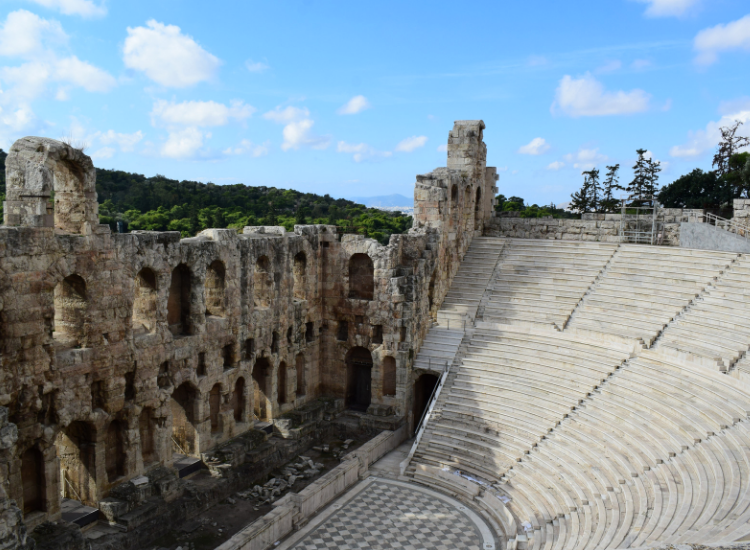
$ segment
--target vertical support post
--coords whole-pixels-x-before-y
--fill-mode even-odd
[[[650,245],[654,245],[654,240],[656,228],[657,208],[657,204],[656,200],[652,195],[652,205],[653,209],[652,216],[651,241]]]

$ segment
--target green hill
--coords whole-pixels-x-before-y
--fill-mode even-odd
[[[312,224],[321,223],[337,225],[342,232],[364,234],[386,244],[391,234],[405,233],[411,226],[412,218],[397,212],[385,212],[343,199],[335,199],[329,196],[261,186],[255,187],[242,184],[227,185],[173,180],[161,175],[151,177],[117,170],[97,169],[97,188],[101,223],[108,223],[115,231],[118,220],[124,222],[127,230],[180,231],[184,238],[191,236],[206,228],[241,228],[247,225],[281,225],[291,232],[295,224]],[[5,199],[5,152],[0,149],[0,198]]]

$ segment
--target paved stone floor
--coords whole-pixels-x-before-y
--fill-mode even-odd
[[[409,550],[491,550],[495,548],[494,539],[491,532],[478,515],[460,503],[446,496],[414,484],[372,477],[357,486],[313,520],[309,525],[280,546],[278,550],[323,550],[334,549],[343,550],[384,549]]]

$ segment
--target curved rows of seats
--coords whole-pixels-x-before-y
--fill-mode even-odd
[[[625,345],[581,339],[573,335],[481,323],[469,342],[462,364],[451,373],[415,456],[413,467],[455,468],[503,494],[520,540],[528,539],[529,548],[551,550],[639,547],[655,543],[731,543],[750,532],[750,388],[732,377],[682,361],[669,350],[646,350],[633,357]],[[416,479],[429,482],[424,473],[417,472]]]
[[[742,256],[735,261],[714,284],[707,289],[685,313],[668,326],[657,343],[657,347],[666,347],[683,352],[720,360],[724,369],[731,368],[735,363],[750,347],[750,289],[747,284],[750,279],[750,257]]]
[[[586,397],[630,356],[628,346],[605,345],[594,341],[573,340],[566,336],[530,329],[480,323],[466,346],[461,365],[453,369],[439,398],[415,456],[417,462],[428,464],[450,464],[475,474],[492,478],[501,475],[535,445]]]
[[[750,398],[747,388],[729,377],[695,366],[676,363],[673,358],[646,351],[640,356],[630,360],[504,477],[501,489],[511,500],[508,506],[521,523],[530,523],[534,530],[534,547],[585,548],[622,548],[644,546],[654,543],[721,543],[734,541],[750,532],[750,425],[747,420]]]
[[[553,324],[561,329],[581,298],[613,255],[618,245],[611,244],[567,241],[525,240],[514,239],[507,244],[502,260],[490,289],[490,297],[484,313],[485,320],[514,325],[543,324]]]
[[[649,346],[670,321],[686,307],[737,258],[737,254],[711,251],[630,245],[621,245],[602,275],[586,296],[568,323],[568,327],[616,335],[620,337],[639,339]]]

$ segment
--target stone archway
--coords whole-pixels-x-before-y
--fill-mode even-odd
[[[373,361],[370,351],[366,348],[358,346],[350,349],[346,356],[345,362],[347,367],[347,378],[345,404],[347,408],[362,412],[366,412],[371,402],[372,371]]]
[[[428,407],[431,397],[439,381],[439,377],[434,374],[428,373],[423,373],[415,382],[413,388],[413,416],[414,428],[415,431]]]

